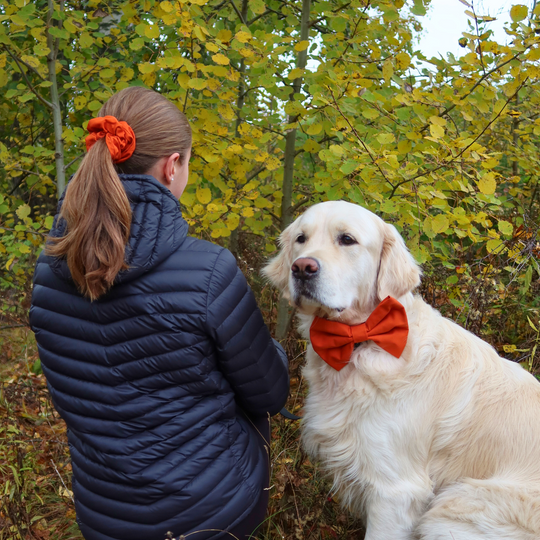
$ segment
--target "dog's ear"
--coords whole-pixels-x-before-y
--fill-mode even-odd
[[[288,287],[289,275],[291,271],[291,264],[290,257],[292,246],[292,228],[294,224],[291,224],[282,232],[278,240],[280,248],[278,255],[271,259],[269,263],[263,268],[262,272],[270,281],[270,282],[280,290],[286,298],[290,297]]]
[[[394,226],[384,223],[384,238],[377,281],[377,293],[380,301],[389,296],[398,298],[411,291],[420,284],[421,270],[407,248],[401,236],[397,231]]]

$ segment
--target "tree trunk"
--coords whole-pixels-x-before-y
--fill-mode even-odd
[[[295,144],[296,138],[296,128],[294,127],[287,132],[286,137],[283,180],[282,190],[283,194],[281,209],[281,229],[282,231],[293,221],[292,200],[292,195],[294,183],[294,162],[296,150]],[[281,297],[278,307],[276,334],[277,340],[283,340],[286,336],[288,329],[290,317],[290,312],[288,301]],[[300,36],[300,41],[305,41],[309,39],[309,21],[311,0],[303,0],[302,5]],[[297,64],[298,68],[304,69],[307,63],[308,48],[298,53]],[[298,77],[293,83],[289,99],[290,101],[294,101],[294,95],[301,91],[302,77]],[[288,121],[289,124],[295,124],[298,120],[298,116],[289,116]]]
[[[237,106],[237,116],[235,128],[235,137],[239,138],[239,130],[242,120],[241,112],[244,105],[245,95],[245,85],[244,76],[246,67],[244,58],[242,58],[239,69],[240,75],[240,79],[238,87]],[[234,230],[231,233],[229,244],[229,249],[234,256],[238,256],[239,243],[240,223],[239,223],[238,227]],[[247,25],[247,18],[249,3],[248,5],[248,0],[243,0],[240,14],[241,14],[242,23]]]
[[[62,123],[61,108],[58,91],[56,72],[57,42],[47,30],[47,44],[50,50],[47,60],[49,79],[52,85],[50,88],[50,93],[53,117],[53,123],[55,142],[55,157],[57,182],[57,196],[59,199],[65,189],[65,176],[64,149],[62,135],[63,128]],[[48,0],[48,6],[47,29],[53,25],[52,16],[54,12],[54,5],[53,0]]]

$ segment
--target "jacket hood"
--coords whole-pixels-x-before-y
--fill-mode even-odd
[[[164,261],[179,248],[187,236],[188,224],[182,217],[179,202],[166,187],[162,186],[154,177],[147,175],[133,175],[119,174],[120,178],[127,194],[132,210],[132,221],[129,240],[126,249],[125,260],[129,266],[127,270],[120,272],[116,279],[115,283],[125,283],[149,271]],[[59,216],[65,193],[65,191],[59,202],[57,213],[50,235],[54,237],[60,237],[64,235],[66,230],[66,221]],[[65,259],[57,258],[50,264],[54,273],[65,280],[71,280],[71,275]]]

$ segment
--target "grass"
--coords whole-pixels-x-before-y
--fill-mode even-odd
[[[43,374],[39,373],[37,352],[32,332],[25,326],[0,330],[0,487],[0,540],[83,540],[75,521],[75,513],[71,490],[71,469],[65,425],[52,406]],[[361,540],[364,536],[361,524],[340,507],[330,494],[330,485],[302,451],[299,444],[299,423],[278,416],[273,418],[271,455],[272,475],[268,516],[258,535],[259,540],[313,540],[318,539]],[[301,409],[306,388],[298,372],[304,356],[298,351],[291,365],[291,397],[288,404],[288,409],[297,412]]]

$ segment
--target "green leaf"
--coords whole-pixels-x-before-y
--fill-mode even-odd
[[[92,100],[88,105],[88,109],[93,112],[97,111],[101,108],[102,104],[98,101],[96,100]]]
[[[498,230],[503,234],[508,237],[512,236],[513,230],[513,226],[512,224],[508,222],[503,220],[499,220],[498,223]]]
[[[198,90],[202,90],[207,87],[207,82],[205,79],[199,78],[193,78],[188,81],[188,86],[191,88]]]
[[[144,46],[145,42],[143,38],[134,38],[130,43],[129,45],[130,49],[135,50],[135,51],[139,50]]]
[[[489,253],[499,254],[505,251],[506,249],[503,242],[499,239],[490,239],[486,244],[486,248]]]
[[[64,39],[69,39],[70,35],[69,32],[64,29],[58,28],[54,26],[53,26],[49,28],[49,33],[53,36],[57,38]]]

